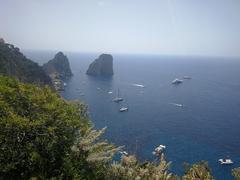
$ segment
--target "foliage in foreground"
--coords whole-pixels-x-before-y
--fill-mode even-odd
[[[176,180],[179,178],[176,176],[169,172],[169,168],[170,164],[165,159],[163,153],[160,158],[159,163],[146,162],[142,164],[138,162],[135,156],[122,156],[121,161],[120,163],[116,162],[111,165],[110,173],[107,175],[107,179],[126,180],[131,179],[138,180],[142,179],[147,180],[153,180],[151,179],[158,180]]]
[[[20,83],[16,80],[9,78],[0,76],[0,179],[103,179],[110,180],[114,179],[119,180],[141,180],[175,180],[179,179],[176,175],[172,174],[169,170],[170,163],[165,160],[164,156],[161,156],[158,163],[149,162],[141,163],[137,160],[135,156],[122,156],[120,162],[113,162],[112,158],[122,147],[117,148],[99,137],[104,133],[105,129],[99,130],[94,130],[87,116],[86,106],[78,102],[69,102],[60,98],[58,94],[54,93],[48,88],[39,88],[35,86]],[[185,180],[213,180],[209,167],[204,161],[189,167],[182,179]],[[239,180],[239,168],[233,170],[233,175]]]
[[[80,116],[79,105],[67,102],[62,99],[56,94],[51,92],[50,88],[45,88],[41,89],[35,86],[22,84],[13,79],[2,77],[1,76],[0,81],[0,138],[1,142],[0,147],[0,177],[22,177],[27,178],[33,176],[45,177],[56,176],[61,173],[65,157],[71,150],[70,148],[75,141],[77,130],[81,129],[83,134],[85,129],[89,126],[88,122],[85,117]]]
[[[200,162],[195,164],[192,164],[194,165],[188,167],[186,170],[185,175],[181,178],[184,180],[214,180],[214,178],[211,174],[211,171],[209,167],[207,162],[203,161]]]
[[[232,175],[234,176],[236,180],[240,180],[240,167],[236,168],[235,167],[232,171]]]

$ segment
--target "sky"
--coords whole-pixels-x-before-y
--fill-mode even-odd
[[[87,52],[146,54],[192,55],[211,56],[235,56],[240,57],[240,0],[0,0],[0,37],[22,49],[47,50]]]

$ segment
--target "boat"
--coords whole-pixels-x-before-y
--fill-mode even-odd
[[[160,146],[156,147],[152,153],[157,156],[161,155],[161,154],[166,148],[166,146],[164,145],[158,145]]]
[[[123,155],[128,156],[128,153],[125,151],[120,151],[119,153]]]
[[[177,78],[173,80],[172,83],[173,84],[180,84],[184,81]]]
[[[123,98],[119,97],[119,88],[118,91],[117,97],[114,98],[113,101],[119,103],[117,102],[123,101]]]
[[[123,101],[123,98],[117,97],[113,99],[114,102],[118,102]]]
[[[63,84],[65,88],[67,85],[68,84],[64,82]]]
[[[220,164],[223,165],[230,165],[234,163],[231,159],[219,159]]]
[[[112,94],[114,92],[110,91],[109,90],[108,94]]]
[[[122,107],[122,109],[121,107],[119,111],[122,112],[128,111],[128,108],[126,107]]]

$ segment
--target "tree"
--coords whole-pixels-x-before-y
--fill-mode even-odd
[[[235,167],[232,171],[232,175],[234,176],[236,180],[240,180],[240,167],[236,168]]]
[[[201,162],[194,164],[190,167],[186,169],[185,175],[181,178],[184,180],[214,180],[214,177],[211,175],[211,171],[209,167],[207,162],[205,161],[201,161]]]
[[[39,177],[43,179],[60,175],[63,167],[65,158],[67,154],[71,153],[71,148],[79,134],[84,134],[91,125],[85,116],[81,116],[81,105],[63,100],[58,94],[54,93],[47,87],[41,89],[33,85],[23,84],[13,79],[5,77],[0,77],[0,145],[0,176],[7,179],[23,178],[27,179],[31,177]]]
[[[142,164],[138,162],[138,161],[135,156],[132,155],[128,156],[123,155],[121,159],[121,162],[116,162],[111,165],[111,169],[107,172],[109,173],[106,179],[126,180],[130,179],[139,180],[145,179],[143,180],[175,180],[179,179],[178,177],[168,171],[169,169],[170,163],[166,161],[164,155],[162,154],[160,158],[159,163],[156,164],[151,162],[146,162]]]

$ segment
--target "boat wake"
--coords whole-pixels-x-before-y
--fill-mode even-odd
[[[133,86],[140,87],[144,88],[146,86],[139,84],[132,84]]]
[[[183,104],[173,103],[169,103],[169,104],[179,107],[183,107]]]

